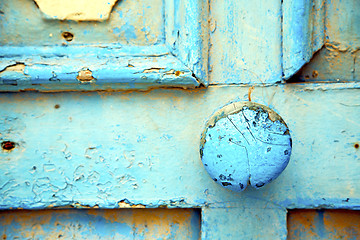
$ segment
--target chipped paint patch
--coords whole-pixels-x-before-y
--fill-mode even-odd
[[[23,63],[16,63],[16,64],[5,67],[5,69],[1,70],[0,73],[1,74],[5,72],[17,72],[24,73],[25,68],[25,64]]]
[[[78,72],[77,80],[79,80],[81,82],[90,82],[96,79],[92,76],[92,71],[88,70],[90,69],[85,68],[83,69],[82,70]]]

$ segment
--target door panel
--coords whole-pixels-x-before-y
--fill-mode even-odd
[[[306,239],[310,240],[315,239],[339,239],[354,240],[360,238],[360,211],[352,210],[341,210],[321,209],[317,210],[302,209],[290,210],[288,213],[288,240],[297,239]]]
[[[45,18],[39,14],[27,15],[42,24],[55,24],[49,28],[58,30],[57,41],[49,40],[50,35],[40,35],[39,46],[33,45],[35,36],[27,36],[30,44],[12,35],[8,39],[20,43],[12,44],[6,38],[13,32],[6,27],[6,21],[1,21],[3,36],[0,52],[0,209],[16,222],[16,216],[30,216],[31,222],[44,221],[43,216],[58,218],[68,227],[81,223],[87,233],[99,234],[97,227],[103,225],[111,229],[124,221],[129,234],[147,234],[143,224],[131,220],[137,213],[132,208],[154,208],[155,217],[149,216],[145,210],[140,219],[146,221],[159,217],[163,222],[155,236],[162,236],[162,229],[171,237],[179,217],[186,227],[178,227],[187,238],[193,230],[204,239],[285,239],[287,235],[286,214],[293,209],[342,208],[356,210],[360,205],[359,171],[360,113],[360,98],[357,65],[358,28],[354,2],[312,0],[299,2],[294,0],[249,1],[241,0],[221,1],[163,0],[156,7],[144,0],[121,0],[115,7],[109,20],[101,22],[59,22]],[[283,173],[271,183],[258,190],[249,188],[240,193],[232,192],[215,183],[207,174],[200,159],[200,140],[206,121],[221,107],[235,101],[251,101],[268,106],[281,115],[287,124],[293,140],[291,160]],[[331,61],[330,68],[336,75],[314,68],[304,82],[286,81],[309,59],[311,64],[299,70],[300,76],[318,58],[311,55],[320,47],[318,54],[331,45],[336,53],[346,53],[352,61]],[[0,1],[0,19],[5,20],[12,14],[18,15],[18,5],[9,10],[2,7],[24,1],[24,12],[33,0]],[[155,215],[164,212],[159,208],[201,208],[201,227],[199,211],[186,210],[187,217]],[[90,26],[101,34],[114,21],[120,23],[95,40],[86,38],[84,31]],[[15,29],[26,29],[27,20],[22,16],[10,18]],[[351,48],[339,48],[333,43],[338,40],[351,44]],[[339,81],[334,77],[340,75],[346,80],[351,72],[350,81]],[[330,80],[320,83],[312,81],[322,74],[321,78]],[[108,215],[120,216],[119,222],[109,220]],[[69,210],[73,208],[91,208],[84,211]],[[149,23],[155,23],[151,27],[138,31]],[[333,36],[342,31],[344,37],[338,38]],[[95,219],[101,219],[102,223],[94,226]],[[142,12],[134,6],[148,8]],[[333,28],[339,21],[345,25]],[[41,212],[26,212],[36,208]],[[137,233],[133,226],[141,226]],[[126,25],[127,20],[136,30]],[[6,226],[11,230],[12,221]],[[68,210],[55,211],[59,207]],[[115,28],[116,38],[112,41]]]
[[[190,239],[197,240],[200,236],[200,209],[105,209],[107,210],[96,209],[89,210],[83,209],[79,210],[73,209],[67,210],[28,210],[0,211],[0,232],[2,239],[103,239]]]

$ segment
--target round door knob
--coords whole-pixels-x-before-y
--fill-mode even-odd
[[[288,127],[282,118],[269,107],[253,102],[234,102],[225,106],[213,114],[206,124],[205,129],[201,137],[200,152],[201,158],[205,168],[213,180],[225,188],[235,191],[242,191],[249,185],[255,188],[260,188],[278,177],[288,164],[290,158],[292,146],[292,142]]]

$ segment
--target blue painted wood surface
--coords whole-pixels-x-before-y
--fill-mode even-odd
[[[159,87],[173,87],[192,88],[209,84],[266,84],[279,82],[290,77],[300,69],[323,44],[323,34],[324,8],[321,0],[299,2],[287,0],[282,3],[275,0],[263,3],[240,1],[213,1],[209,3],[201,1],[182,1],[168,0],[154,8],[143,3],[146,10],[140,19],[134,16],[138,11],[130,1],[121,1],[116,6],[109,20],[95,25],[88,22],[69,22],[69,25],[52,21],[41,21],[41,15],[35,4],[18,0],[10,3],[1,3],[4,11],[2,24],[0,30],[4,36],[0,46],[2,76],[1,91],[17,91],[21,90],[54,91],[70,90],[74,91],[147,89]],[[91,69],[96,72],[97,83],[87,86],[79,84],[75,74],[82,69]],[[39,52],[63,52],[52,56],[34,56],[32,51],[25,47],[24,49],[14,48],[7,49],[7,46],[26,46],[26,44],[44,48]],[[29,73],[26,79],[19,77],[18,73],[13,74],[5,69],[16,63],[24,64]],[[67,50],[63,46],[78,46],[91,48],[92,54],[82,52],[78,55],[70,53],[75,49]],[[24,28],[24,24],[17,24],[20,20],[38,27],[40,41],[36,41],[33,30]],[[140,46],[119,59],[117,54],[120,48],[125,48],[125,53],[127,46]],[[71,42],[63,40],[60,33],[65,31],[74,33],[74,38]],[[149,69],[158,69],[165,70],[157,74],[148,75],[138,74]],[[48,80],[57,76],[66,76],[64,83],[56,84]],[[41,65],[44,73],[32,73],[31,69],[33,65]],[[159,57],[156,48],[162,48],[162,54],[170,56],[164,59]],[[13,54],[18,51],[22,51],[22,57],[16,59]],[[164,74],[172,70],[178,73],[186,72],[182,75]],[[22,18],[30,14],[26,11],[33,13],[31,21]],[[18,31],[23,34],[14,38],[12,30]],[[137,66],[127,62],[135,57]],[[110,49],[114,52],[110,59],[108,53]],[[150,23],[144,23],[144,18],[151,19]],[[129,69],[128,66],[136,66],[138,69]],[[12,9],[22,9],[13,14]],[[157,46],[154,48],[144,48],[144,46]],[[152,65],[153,61],[162,63]],[[115,46],[108,43],[119,43]],[[30,78],[34,83],[25,80]],[[123,9],[130,13],[125,14]],[[62,82],[63,77],[58,77]]]
[[[152,6],[145,2],[139,5],[132,1],[119,1],[112,13],[109,21],[99,23],[85,22],[63,22],[43,20],[40,13],[35,4],[27,0],[18,0],[10,3],[4,2],[0,5],[2,9],[0,31],[3,37],[0,43],[0,91],[21,91],[25,90],[42,91],[85,91],[104,90],[108,91],[146,89],[165,87],[196,88],[200,85],[207,85],[208,33],[204,25],[207,21],[207,3],[200,1],[179,1],[172,0],[152,2]],[[77,79],[77,73],[83,69],[89,69],[93,74],[92,84],[84,84]],[[64,31],[69,32],[74,35],[72,41],[67,41],[61,37]],[[15,64],[23,64],[26,68],[21,71],[8,71]],[[27,23],[38,28],[35,32],[32,28],[26,28]],[[33,12],[31,19],[23,18]],[[21,32],[15,37],[13,31]],[[32,35],[41,32],[36,38]]]
[[[35,47],[3,47],[2,51],[5,56],[0,64],[0,69],[4,69],[0,72],[0,91],[7,91],[31,90],[38,91],[59,91],[74,90],[78,91],[103,90],[113,91],[118,90],[140,89],[144,90],[156,87],[172,87],[193,88],[199,86],[200,82],[194,77],[190,69],[169,53],[169,50],[163,46],[139,47],[124,47],[120,45],[106,45],[93,47],[89,46],[67,47],[64,46],[39,48]],[[93,79],[90,81],[79,78],[80,72],[85,69],[89,70]],[[11,69],[17,66],[23,66],[23,69]]]
[[[301,68],[305,63],[309,62],[315,52],[319,50],[324,45],[325,39],[325,0],[288,0],[283,2],[282,8],[283,16],[282,26],[283,36],[282,46],[283,50],[283,75],[285,79],[289,78]]]
[[[296,6],[292,1],[207,1],[165,1],[162,20],[144,31],[155,37],[147,40],[135,31],[137,38],[132,38],[131,26],[118,31],[121,48],[109,41],[103,44],[76,45],[76,40],[87,39],[75,36],[73,42],[64,42],[60,34],[75,22],[57,30],[58,44],[66,43],[68,47],[55,46],[41,47],[4,44],[0,47],[1,61],[0,128],[0,142],[14,142],[1,150],[0,209],[52,209],[56,207],[95,208],[202,208],[202,239],[237,239],[241,236],[262,239],[286,239],[286,215],[289,208],[342,208],[360,210],[359,170],[359,103],[358,46],[358,35],[356,1],[325,1],[324,10],[320,1],[304,2],[319,10],[312,18],[303,14],[300,22],[311,24],[315,35],[321,28],[321,12],[325,11],[325,49],[334,48],[331,63],[324,72],[309,68],[304,80],[326,79],[333,83],[280,84],[284,77],[284,65],[291,69],[286,76],[291,76],[301,65],[302,57],[309,58],[308,50],[291,44],[298,42],[303,46],[309,43],[309,35],[294,34],[289,37],[288,45],[290,52],[302,51],[293,59],[296,65],[284,64],[284,32],[296,23],[295,16],[286,23],[284,5]],[[235,99],[246,102],[250,97],[253,101],[270,107],[280,114],[288,124],[293,140],[291,161],[282,174],[270,184],[258,190],[249,188],[239,194],[220,187],[209,178],[201,162],[199,151],[200,137],[204,126],[214,110]],[[83,84],[76,79],[83,68],[88,68],[92,77],[104,82],[101,86],[92,80]],[[202,84],[209,87],[189,90],[161,89],[149,91],[134,91],[162,87],[194,88]],[[321,33],[311,38],[313,47],[309,54],[321,45]],[[3,93],[7,91],[31,91],[35,90],[59,93],[35,93],[31,92]],[[38,79],[47,80],[46,84],[25,87],[20,84],[39,84]],[[68,84],[53,83],[60,75]],[[336,56],[346,53],[344,64]],[[53,54],[64,51],[67,55],[62,58]],[[337,75],[342,80],[352,80],[346,83],[337,81]],[[38,37],[49,42],[48,35]],[[120,89],[133,91],[111,92]],[[158,83],[164,76],[166,81]],[[102,37],[96,36],[96,42]]]
[[[287,84],[278,86],[254,88],[252,100],[273,107],[286,120],[293,138],[292,158],[287,168],[275,181],[259,190],[250,189],[237,193],[224,189],[209,178],[200,160],[199,147],[200,135],[207,120],[216,108],[238,97],[245,102],[249,88],[236,86],[211,87],[206,90],[189,91],[171,90],[158,90],[145,93],[59,93],[55,94],[25,93],[1,94],[1,140],[12,140],[18,144],[12,152],[1,151],[2,174],[1,179],[1,209],[15,208],[40,209],[61,206],[113,208],[137,206],[151,208],[163,206],[172,207],[202,207],[205,215],[207,208],[231,208],[249,209],[249,215],[238,212],[236,218],[248,223],[254,214],[264,218],[279,219],[285,217],[287,208],[342,208],[359,209],[360,204],[359,186],[359,154],[355,146],[360,136],[358,124],[354,121],[360,114],[355,104],[360,100],[357,92],[360,86],[348,84]],[[258,232],[260,226],[266,233],[266,226],[273,229],[274,225],[255,225],[242,231],[250,236]],[[235,225],[222,226],[221,234],[231,235]],[[286,228],[279,224],[275,234],[286,236]],[[219,209],[211,219],[225,217]],[[277,208],[276,213],[263,211],[271,206]],[[207,233],[221,238],[204,225]]]

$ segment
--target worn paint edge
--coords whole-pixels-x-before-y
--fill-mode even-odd
[[[284,0],[282,3],[282,60],[283,74],[283,79],[287,80],[294,74],[301,69],[302,66],[310,61],[313,54],[323,46],[325,41],[325,7],[324,0]]]
[[[146,90],[159,87],[177,87],[186,89],[198,87],[200,83],[191,70],[175,57],[169,54],[163,46],[160,48],[118,48],[113,51],[108,48],[90,47],[84,49],[84,46],[67,48],[59,47],[51,48],[47,51],[47,47],[41,48],[32,47],[28,48],[14,47],[2,48],[0,66],[0,91],[5,92],[30,91],[38,91],[42,92],[51,91],[88,91],[107,90],[111,91],[128,90]]]
[[[203,202],[195,203],[186,202],[185,198],[178,198],[167,200],[133,200],[124,198],[120,200],[109,200],[105,202],[96,202],[87,200],[79,201],[73,201],[73,200],[58,202],[39,202],[27,201],[29,202],[23,200],[19,202],[15,201],[10,201],[12,202],[7,204],[5,203],[0,204],[0,210],[6,210],[25,209],[29,210],[44,209],[67,209],[71,208],[82,209],[92,209],[96,208],[109,209],[132,208],[192,208],[200,208],[205,205]]]
[[[208,86],[208,72],[209,50],[210,35],[208,26],[209,10],[209,1],[191,0],[181,1],[178,3],[174,0],[172,1],[165,1],[165,26],[166,44],[170,52],[189,68],[194,74],[193,76],[204,86]]]

